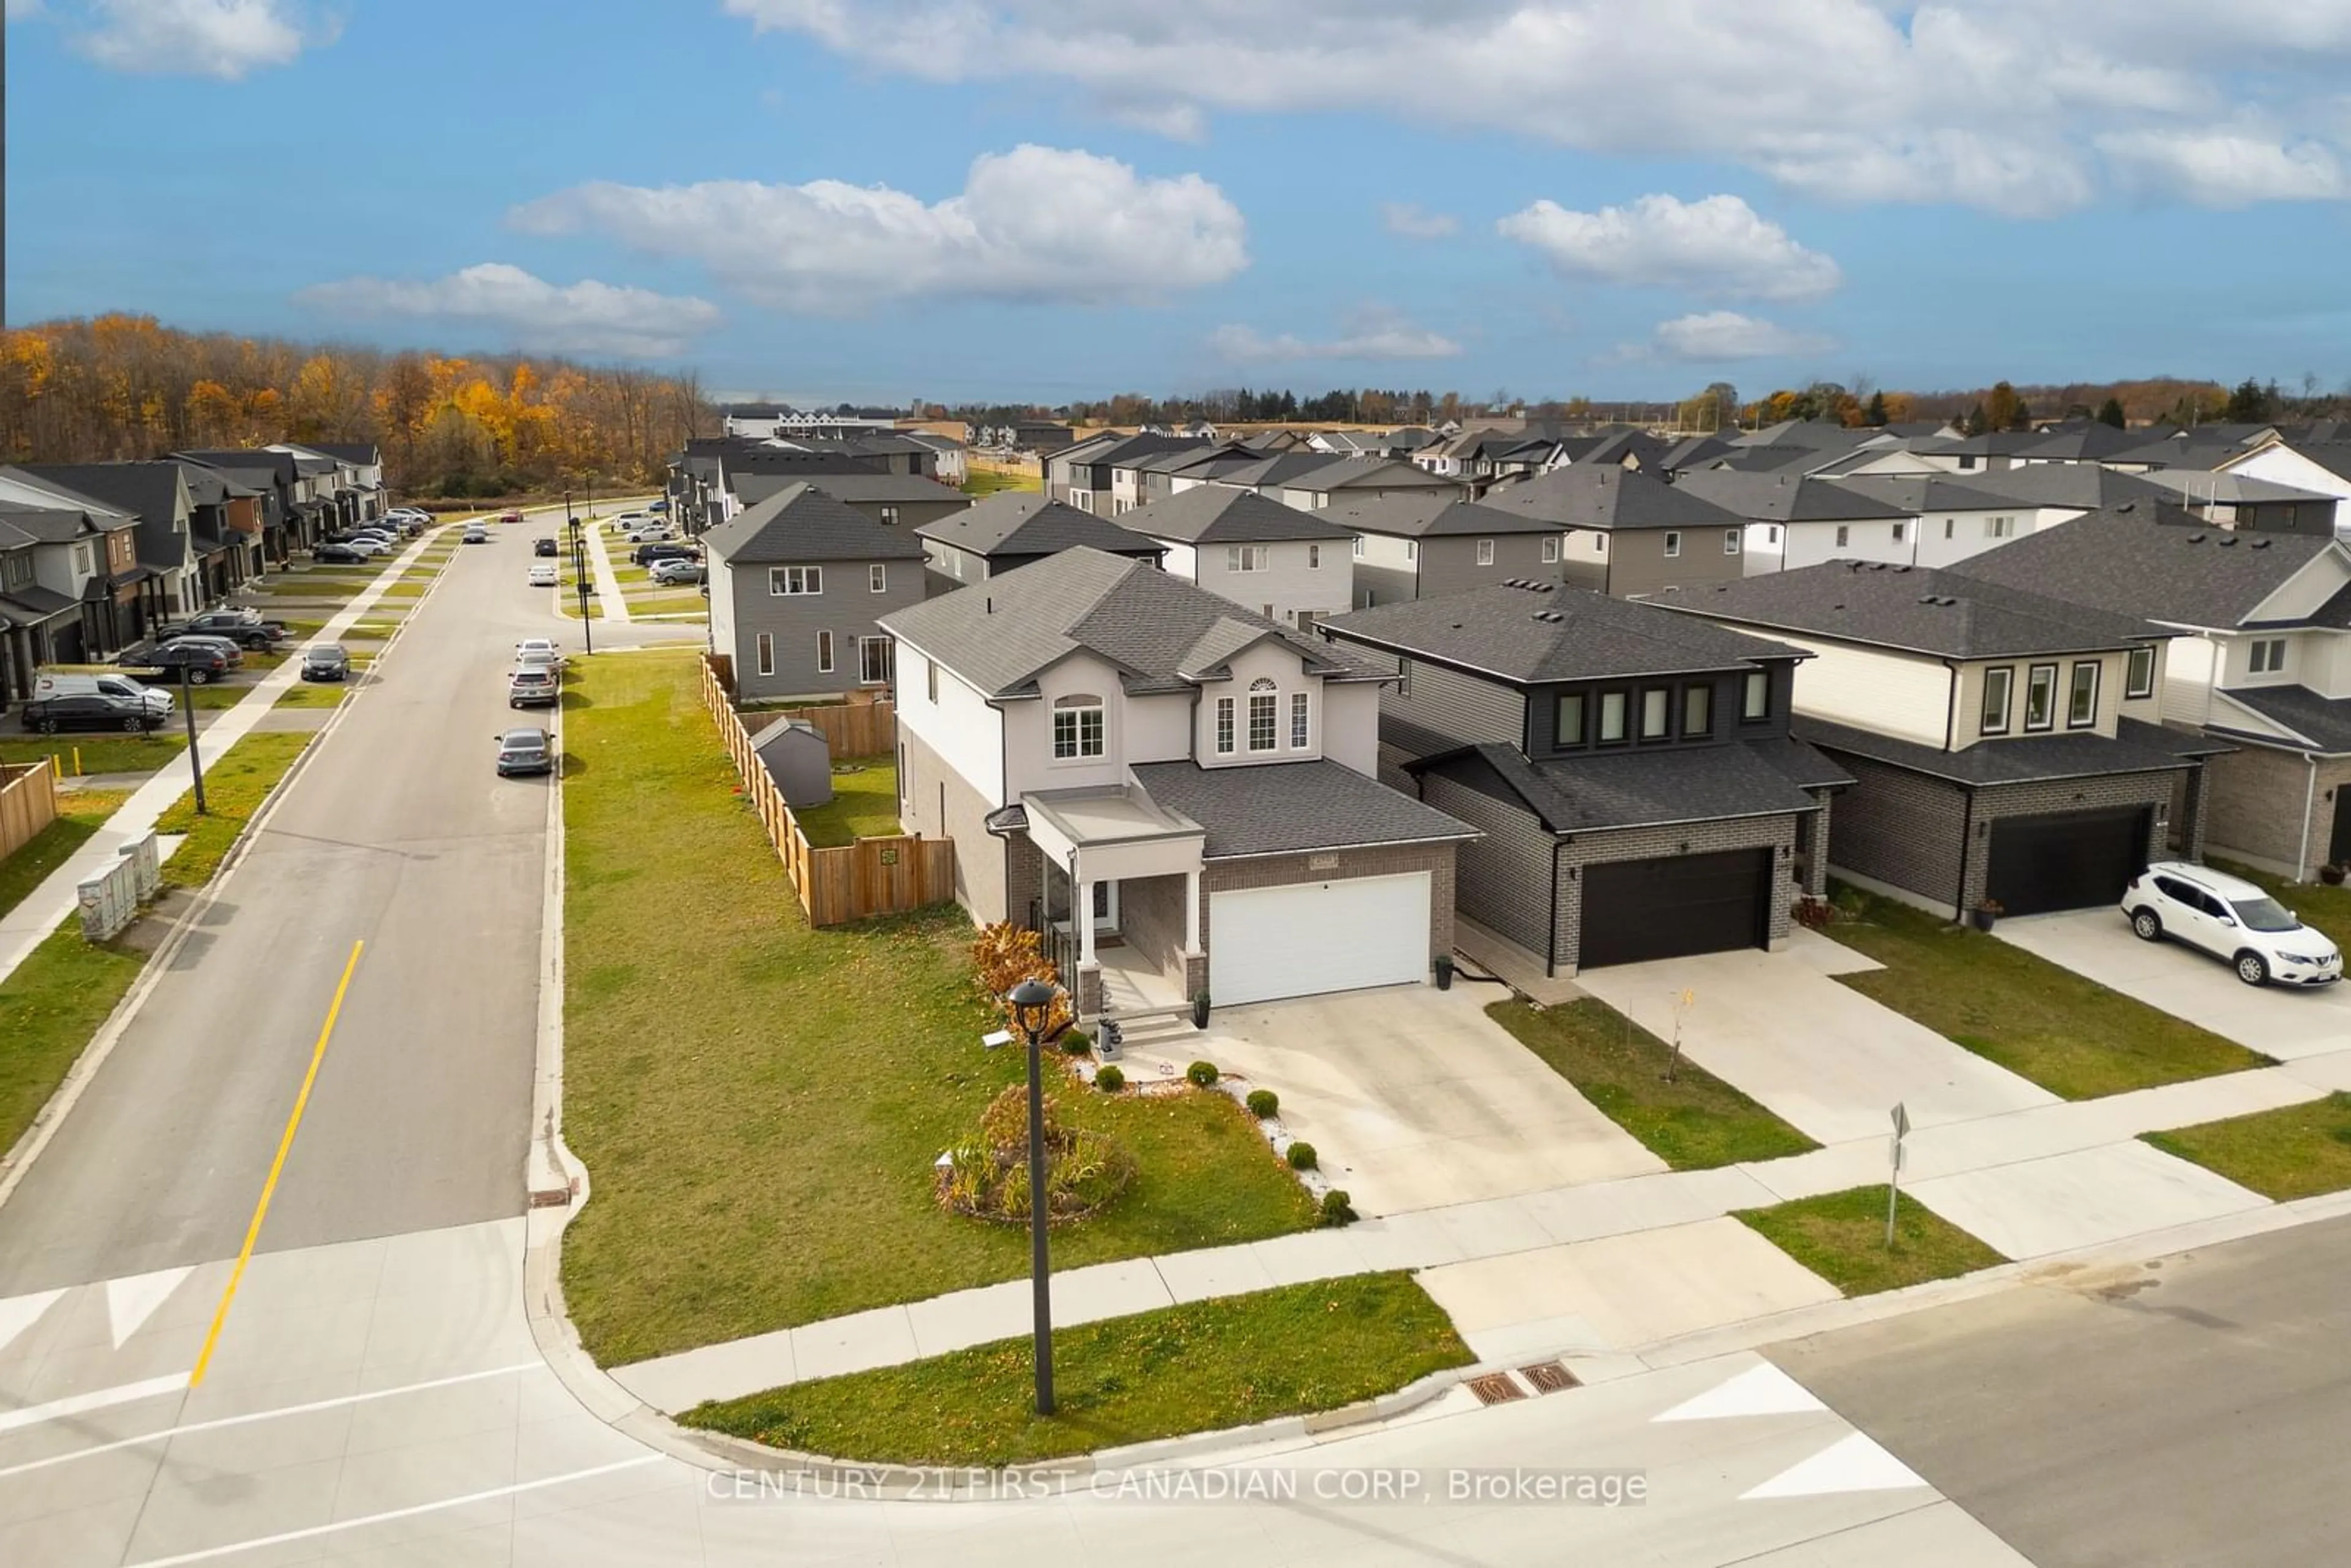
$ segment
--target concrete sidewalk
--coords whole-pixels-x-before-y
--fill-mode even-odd
[[[140,840],[191,788],[191,772],[183,755],[147,779],[89,841],[0,920],[0,981],[4,981],[78,908],[78,885],[115,863],[120,850]],[[200,740],[205,760],[217,759],[240,738],[260,727],[280,695],[299,681],[299,655],[291,655],[265,674],[235,706],[199,716]],[[388,563],[383,573],[329,620],[314,641],[330,642],[376,606],[384,589],[413,564],[434,535],[429,532]]]
[[[624,594],[605,548],[603,521],[587,523],[582,530],[594,580],[599,620],[626,624],[632,618]]]

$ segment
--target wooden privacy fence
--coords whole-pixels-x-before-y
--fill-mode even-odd
[[[953,841],[903,835],[860,839],[851,846],[812,848],[752,746],[750,732],[734,707],[716,662],[705,656],[702,664],[703,695],[751,803],[788,873],[803,910],[813,926],[835,925],[875,915],[904,912],[952,898],[954,886]],[[834,741],[834,755],[870,755],[891,748],[886,739],[862,751],[844,754]],[[812,714],[850,711],[819,709]]]
[[[48,826],[57,817],[54,768],[49,761],[26,764],[0,764],[0,860],[6,859]]]
[[[784,717],[806,723],[824,734],[833,758],[872,757],[891,753],[895,746],[894,704],[887,698],[819,707],[759,709],[754,712],[750,722],[756,725]],[[705,655],[705,689],[713,680],[730,700],[736,688],[731,657],[725,654]]]

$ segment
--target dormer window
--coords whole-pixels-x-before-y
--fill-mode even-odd
[[[1052,716],[1053,756],[1056,760],[1099,758],[1105,755],[1105,726],[1103,700],[1095,695],[1077,694],[1056,699]]]

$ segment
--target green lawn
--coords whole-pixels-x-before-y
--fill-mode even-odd
[[[2351,953],[2351,885],[2328,886],[2323,883],[2299,883],[2235,862],[2215,859],[2209,862],[2214,869],[2255,883],[2296,915],[2310,926],[2326,935],[2342,949]]]
[[[1350,1277],[1205,1301],[1061,1330],[1054,1334],[1055,1416],[1033,1415],[1033,1356],[1028,1338],[1008,1340],[897,1366],[798,1385],[686,1412],[681,1422],[778,1447],[870,1462],[998,1467],[1334,1408],[1390,1393],[1430,1374],[1474,1361],[1446,1315],[1407,1273]]]
[[[176,758],[185,747],[183,727],[176,723],[145,736],[91,734],[70,734],[0,737],[0,762],[33,762],[55,755],[62,758],[65,775],[75,775],[77,753],[81,774],[150,772]]]
[[[300,709],[331,708],[339,705],[350,688],[347,683],[312,683],[303,682],[291,686],[277,699],[273,706],[277,708]]]
[[[985,469],[970,468],[962,488],[966,493],[977,497],[986,497],[1004,490],[1038,491],[1043,489],[1040,475],[1017,474]]]
[[[899,834],[897,782],[893,758],[886,756],[846,760],[835,767],[853,767],[855,771],[833,773],[834,800],[794,813],[812,848],[847,846],[859,837],[885,837]]]
[[[945,1214],[932,1197],[932,1165],[941,1150],[969,1136],[987,1099],[1023,1072],[1019,1053],[979,1047],[995,1020],[978,998],[968,960],[969,922],[953,906],[819,933],[808,927],[700,703],[692,652],[600,656],[576,663],[563,709],[567,856],[566,1137],[593,1175],[594,1196],[568,1230],[562,1257],[567,1303],[590,1353],[612,1364],[1025,1274],[1026,1233]],[[1067,1266],[1267,1237],[1311,1227],[1314,1207],[1239,1107],[1220,1092],[1163,1098],[1104,1095],[1072,1086],[1063,1094],[1066,1119],[1120,1136],[1138,1157],[1137,1177],[1112,1207],[1058,1234],[1056,1260]]]
[[[2315,1102],[2178,1129],[2143,1134],[2144,1141],[2160,1150],[2204,1166],[2245,1187],[2280,1202],[2351,1187],[2351,1093],[2337,1092]]]
[[[699,613],[706,611],[708,602],[696,589],[690,588],[654,595],[625,596],[625,603],[633,618],[657,615]]]
[[[386,600],[412,600],[421,598],[430,586],[429,582],[403,579],[391,583],[383,589],[381,597]]]
[[[130,791],[116,789],[79,789],[60,792],[57,797],[58,814],[48,826],[0,862],[0,916],[5,915],[89,840],[129,796]]]
[[[1492,1004],[1486,1011],[1604,1113],[1675,1169],[1706,1168],[1805,1153],[1819,1145],[1735,1088],[1683,1058],[1671,1082],[1664,1077],[1671,1055],[1669,1046],[1597,998],[1585,998],[1541,1009],[1519,1000]]]
[[[206,758],[204,775],[208,812],[200,818],[195,811],[193,791],[165,811],[156,824],[159,832],[189,835],[162,868],[167,884],[195,888],[210,881],[256,810],[314,737],[308,733],[250,733],[218,758]]]
[[[2066,1099],[2085,1099],[2268,1065],[2271,1060],[1991,936],[1888,899],[1865,895],[1863,916],[1829,925],[1825,934],[1886,966],[1882,969],[1837,977],[1840,981],[1962,1046]]]
[[[145,956],[120,946],[92,946],[80,937],[78,916],[71,916],[0,983],[0,1148],[12,1147],[19,1139],[142,968]]]
[[[1883,1185],[1859,1187],[1736,1213],[1736,1217],[1850,1298],[1995,1267],[2007,1260],[1978,1239],[1938,1217],[1907,1193],[1898,1195],[1894,1247],[1886,1245],[1886,1190]]]

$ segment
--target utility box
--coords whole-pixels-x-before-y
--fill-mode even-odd
[[[131,859],[120,858],[103,873],[80,883],[78,892],[83,934],[87,941],[99,943],[111,940],[129,925],[139,911],[136,866]]]
[[[124,846],[117,852],[132,869],[134,895],[140,904],[151,904],[160,895],[161,886],[159,842],[156,833],[151,831],[131,845]]]

